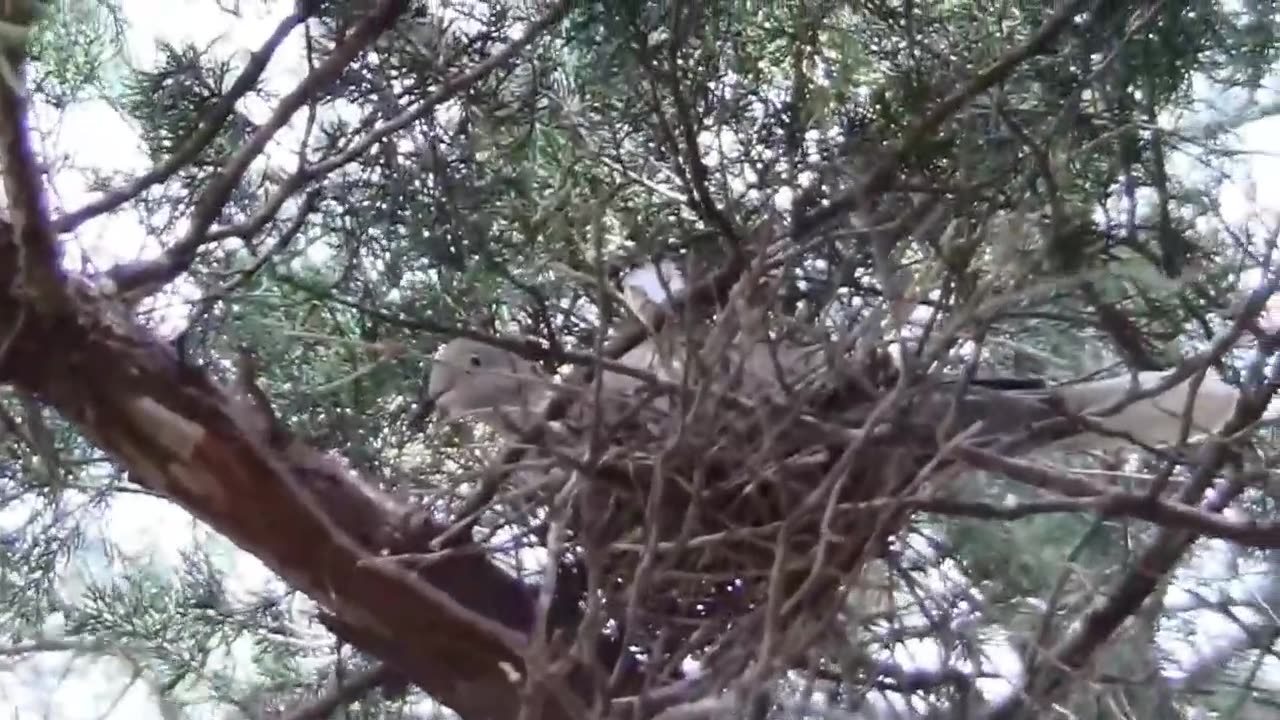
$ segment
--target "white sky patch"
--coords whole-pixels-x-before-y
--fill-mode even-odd
[[[637,293],[633,300],[645,300],[661,305],[668,301],[668,291],[671,298],[677,298],[685,291],[686,284],[683,276],[677,265],[672,260],[663,260],[656,265],[652,262],[646,263],[624,274],[619,281],[625,297],[631,289]]]
[[[1273,223],[1280,212],[1280,117],[1272,117],[1251,123],[1240,130],[1240,146],[1247,148],[1254,154],[1246,165],[1243,180],[1228,184],[1221,194],[1222,212],[1228,223],[1240,224],[1251,218],[1255,213],[1264,213]]]
[[[104,101],[95,100],[77,104],[59,112],[38,104],[34,109],[32,123],[40,132],[50,136],[39,152],[55,169],[49,195],[50,210],[55,216],[77,209],[98,198],[100,193],[89,190],[89,172],[121,172],[131,175],[141,174],[150,168],[139,139],[138,131]],[[102,270],[117,263],[160,252],[164,246],[160,239],[149,238],[135,213],[125,210],[97,216],[83,224],[76,232],[74,242],[63,242],[69,267],[78,268],[87,260],[92,268]]]

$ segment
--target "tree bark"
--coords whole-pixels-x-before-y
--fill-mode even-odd
[[[478,553],[459,553],[415,567],[386,556],[422,551],[444,528],[399,503],[350,472],[339,461],[271,431],[260,409],[181,360],[173,348],[136,323],[127,310],[83,278],[64,275],[65,303],[35,303],[13,291],[0,304],[0,380],[57,411],[120,464],[132,480],[167,497],[258,558],[363,639],[363,649],[379,657],[468,720],[516,718],[523,697],[525,648],[534,625],[535,599],[532,590]],[[565,682],[552,681],[541,717],[571,718],[578,701]],[[10,288],[23,259],[15,247],[12,226],[0,223],[0,276]]]

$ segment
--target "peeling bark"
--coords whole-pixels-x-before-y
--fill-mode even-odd
[[[338,461],[295,442],[273,443],[254,407],[198,369],[185,366],[171,347],[135,323],[120,306],[82,279],[71,276],[66,286],[69,299],[53,316],[9,298],[0,307],[0,337],[11,338],[0,364],[0,378],[59,412],[111,456],[141,484],[169,498],[262,561],[334,616],[363,649],[383,660],[468,720],[515,718],[521,701],[524,649],[534,625],[535,599],[531,589],[477,553],[459,553],[413,571],[380,556],[427,551],[427,544],[443,530],[350,473]],[[575,700],[565,686],[545,694],[544,718],[568,718]],[[12,228],[1,225],[4,267],[14,268]]]

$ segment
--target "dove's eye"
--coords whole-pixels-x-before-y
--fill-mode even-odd
[[[481,358],[477,355],[471,355],[469,359],[469,363],[471,367],[477,368],[481,367],[482,363]]]

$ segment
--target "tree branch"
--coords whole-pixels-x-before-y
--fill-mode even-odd
[[[1161,529],[1118,586],[1091,609],[1077,625],[1076,629],[1054,648],[1042,652],[1029,663],[1022,691],[987,716],[989,720],[1013,720],[1017,718],[1040,716],[1040,707],[1065,692],[1076,673],[1082,670],[1128,618],[1137,612],[1199,536],[1198,528],[1166,527]],[[1219,436],[1210,438],[1200,452],[1195,471],[1176,499],[1182,505],[1198,505],[1204,513],[1218,514],[1243,490],[1243,481],[1236,480],[1206,500],[1202,500],[1229,453],[1229,438],[1246,429],[1261,417],[1276,390],[1275,384],[1257,382],[1250,392],[1243,393],[1233,416],[1226,424]],[[1256,316],[1275,288],[1274,281],[1253,292],[1233,327],[1215,345],[1239,335],[1245,325]],[[1260,369],[1266,357],[1261,355],[1254,367]]]
[[[949,118],[981,93],[1007,78],[1021,63],[1040,52],[1066,29],[1076,15],[1084,11],[1095,0],[1071,0],[1055,13],[1023,44],[1009,51],[993,64],[980,72],[967,84],[942,100],[907,130],[904,135],[861,182],[796,221],[795,235],[805,236],[816,232],[842,215],[865,203],[865,199],[891,187],[906,153],[932,134]]]
[[[121,187],[107,192],[83,206],[53,221],[53,230],[58,233],[71,232],[87,221],[101,214],[116,209],[150,187],[166,180],[196,157],[213,139],[233,111],[236,103],[250,90],[259,79],[274,55],[293,29],[305,22],[309,15],[307,3],[298,3],[299,10],[283,19],[270,36],[257,51],[251,54],[248,63],[233,83],[202,120],[198,128],[181,147],[162,163]]]
[[[61,258],[48,217],[47,206],[43,190],[43,174],[31,148],[28,133],[28,100],[20,71],[26,58],[20,48],[5,47],[0,61],[8,71],[0,79],[0,155],[3,161],[3,183],[8,205],[8,221],[12,223],[12,241],[16,241],[17,255],[13,258],[15,273],[8,276],[9,282],[19,283],[20,287],[10,289],[20,291],[29,302],[51,309],[66,300],[62,287]],[[26,27],[32,18],[10,18],[11,13],[21,13],[22,5],[6,3],[0,11],[0,18],[6,22],[18,20]]]
[[[251,163],[261,154],[270,140],[306,102],[310,100],[323,88],[331,84],[362,51],[392,26],[405,7],[405,0],[380,0],[377,6],[353,28],[346,38],[323,63],[306,76],[294,90],[285,96],[270,117],[226,164],[196,201],[186,234],[157,258],[145,261],[122,264],[110,269],[107,274],[122,294],[137,295],[166,284],[188,269],[200,247],[210,241],[208,231]]]
[[[468,720],[497,720],[516,716],[520,701],[518,680],[524,676],[524,655],[536,616],[532,591],[480,554],[456,554],[410,570],[391,557],[424,552],[443,527],[414,515],[334,459],[270,429],[269,422],[252,404],[180,361],[172,347],[138,325],[114,302],[80,281],[67,285],[69,312],[43,313],[10,297],[0,304],[0,328],[14,337],[0,363],[0,378],[52,407],[122,465],[136,481],[170,499],[261,560],[289,583],[359,632],[360,647],[381,658]],[[556,720],[572,718],[565,692],[549,692],[542,717]],[[16,251],[10,227],[0,224],[0,267],[10,266]]]
[[[396,672],[384,665],[364,671],[331,689],[323,695],[298,706],[281,715],[278,720],[325,720],[333,716],[336,711],[347,706],[368,694],[385,682],[392,679]]]

